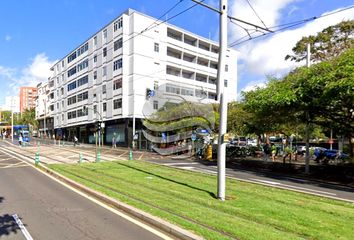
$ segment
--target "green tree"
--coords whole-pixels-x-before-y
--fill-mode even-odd
[[[21,114],[20,123],[21,124],[26,125],[30,125],[37,129],[38,125],[38,122],[35,117],[35,108],[30,108],[32,109],[27,109]]]
[[[292,50],[294,55],[287,55],[284,59],[299,62],[307,58],[307,44],[310,43],[311,45],[311,61],[316,62],[326,61],[337,57],[344,52],[354,46],[354,20],[349,21],[344,21],[336,25],[328,27],[321,32],[316,35],[304,37],[296,43],[295,47]]]

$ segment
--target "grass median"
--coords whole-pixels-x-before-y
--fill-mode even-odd
[[[216,240],[221,239],[335,239],[353,239],[354,233],[354,205],[349,203],[254,184],[242,182],[230,179],[227,180],[227,199],[224,203],[216,199],[215,194],[217,187],[216,176],[197,173],[161,166],[140,161],[117,161],[115,162],[91,163],[68,165],[50,165],[49,167],[59,173],[102,193],[176,224],[208,239]]]

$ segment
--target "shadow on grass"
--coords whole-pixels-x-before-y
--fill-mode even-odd
[[[217,199],[217,195],[216,197],[215,193],[190,185],[186,183],[177,181],[173,179],[168,178],[154,173],[152,173],[148,171],[131,166],[123,164],[118,162],[113,162],[115,163],[137,171],[145,173],[156,177],[170,182],[184,186],[192,189],[207,193],[212,197],[216,199]]]

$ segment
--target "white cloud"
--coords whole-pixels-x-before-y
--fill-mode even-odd
[[[17,95],[19,92],[19,87],[24,86],[35,86],[39,83],[47,80],[51,75],[50,68],[56,61],[50,61],[44,52],[36,55],[33,59],[30,59],[30,63],[22,69],[9,68],[4,66],[0,66],[0,81],[7,87],[9,87],[8,91],[5,95]],[[4,95],[1,96],[5,97]]]
[[[8,35],[5,36],[5,41],[8,42],[12,40],[12,36]]]
[[[288,71],[302,63],[296,63],[284,60],[285,56],[292,53],[292,49],[296,42],[304,36],[313,35],[327,27],[338,23],[344,20],[354,19],[354,9],[351,9],[312,21],[296,29],[289,30],[272,35],[269,37],[251,41],[237,48],[240,53],[240,60],[242,60],[246,66],[245,70],[252,74],[265,75],[272,74],[279,75],[287,73]],[[267,25],[268,26],[279,24],[279,17],[283,9],[289,4],[295,2],[295,0],[276,0],[264,1],[256,0],[253,5],[254,7]],[[231,31],[233,40],[239,38],[242,30],[232,27]],[[235,13],[242,11],[244,7],[238,7],[239,0],[236,5],[235,3],[233,7]],[[253,16],[250,12],[244,13],[238,18],[249,20],[245,17],[246,15]],[[259,20],[254,17],[248,21],[250,21],[260,25]]]
[[[240,91],[246,92],[254,90],[257,88],[262,88],[266,86],[266,80],[264,79],[260,79],[262,80],[248,82],[247,85]]]

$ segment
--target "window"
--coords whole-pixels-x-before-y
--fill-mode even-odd
[[[85,60],[78,64],[77,66],[77,70],[78,72],[88,67],[88,59],[85,59]]]
[[[120,48],[122,48],[123,41],[122,43],[122,38],[119,39],[114,42],[114,51],[118,50]]]
[[[105,66],[103,66],[102,71],[102,76],[106,76],[107,74],[107,67]]]
[[[114,61],[113,66],[113,70],[116,70],[122,68],[122,59],[117,59],[119,60]]]
[[[88,83],[88,75],[85,76],[77,80],[77,87],[81,86]]]
[[[61,95],[64,95],[64,88],[62,86],[61,91]]]
[[[96,35],[93,39],[94,44],[96,47],[97,43],[97,37]]]
[[[102,94],[105,94],[106,92],[106,85],[104,85],[106,84],[102,85]]]
[[[93,79],[96,80],[97,78],[97,71],[94,71],[93,74]]]
[[[107,108],[107,104],[105,103],[103,103],[103,112],[106,112]]]
[[[64,74],[61,75],[62,81],[64,84]]]
[[[68,85],[68,91],[70,91],[76,88],[76,81],[73,82],[69,84]]]
[[[64,61],[62,61],[62,67],[64,67]]]
[[[227,87],[228,83],[228,81],[226,80],[224,80],[224,87]]]
[[[76,103],[76,96],[73,96],[67,99],[67,104],[68,106]]]
[[[77,114],[76,116],[76,111],[71,111],[73,112],[68,112],[67,115],[68,119],[71,119],[76,118]]]
[[[154,90],[157,91],[158,89],[158,81],[154,81]]]
[[[88,43],[85,43],[84,45],[80,47],[77,51],[77,56],[79,56],[88,50]]]
[[[107,48],[105,48],[107,47],[103,48],[103,57],[106,57],[107,55]]]
[[[114,32],[121,28],[122,28],[123,24],[123,19],[121,18],[119,19],[118,20],[114,22],[114,26],[113,29],[114,27]]]
[[[225,72],[228,72],[228,65],[225,65]]]
[[[88,92],[86,91],[87,92],[83,92],[77,95],[77,102],[78,102],[88,99]]]
[[[122,107],[122,99],[115,99],[113,102],[113,107],[114,109],[118,109]]]
[[[75,59],[76,59],[77,55],[76,56],[76,51],[74,52],[70,55],[67,57],[67,62],[69,63]]]
[[[181,88],[181,94],[184,95],[189,96],[193,96],[194,94],[194,93],[193,89],[185,88]]]
[[[207,92],[206,92],[202,90],[196,89],[195,92],[195,96],[199,98],[206,98],[207,96]]]
[[[158,101],[153,101],[153,109],[156,110],[158,109]]]
[[[86,108],[85,110],[81,109],[77,110],[77,117],[87,116],[88,114],[88,109]]]
[[[104,29],[103,32],[103,38],[106,39],[107,39],[107,29]]]
[[[76,66],[75,66],[69,70],[68,71],[67,75],[68,73],[68,77],[69,77],[75,74],[76,72]]]
[[[154,50],[155,52],[159,52],[159,44],[158,43],[154,43]]]
[[[97,55],[94,55],[93,60],[95,64],[97,61]]]
[[[180,94],[180,89],[179,87],[174,85],[166,84],[166,92],[171,93]]]
[[[208,93],[208,98],[211,99],[216,100],[217,95],[215,93],[209,92]]]
[[[93,107],[94,113],[97,113],[97,105],[94,105]]]
[[[116,90],[122,88],[122,78],[118,78],[120,79],[115,79],[113,83],[113,90]]]

